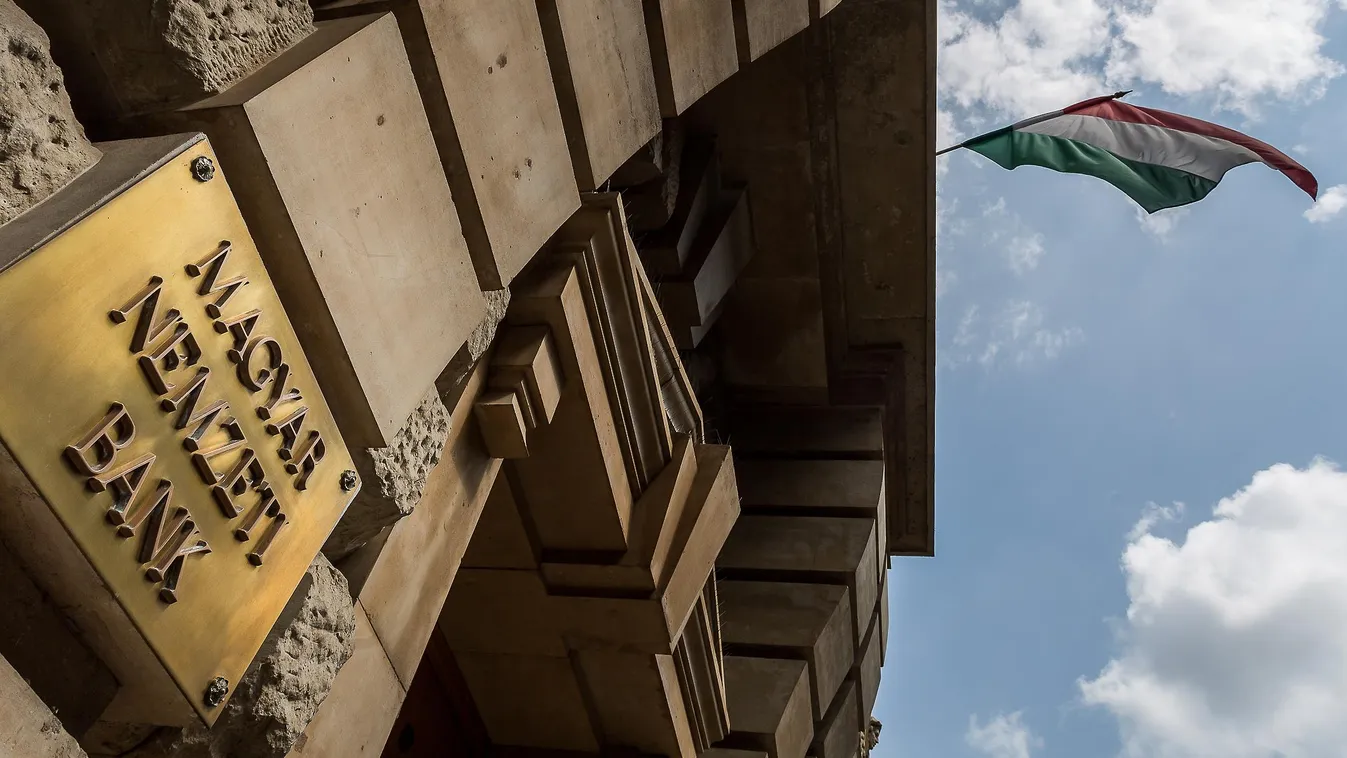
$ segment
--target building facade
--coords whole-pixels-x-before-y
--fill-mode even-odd
[[[890,559],[934,553],[934,0],[0,0],[0,170],[0,443],[0,756],[657,756],[857,758],[875,747],[880,725],[871,718],[888,639]]]

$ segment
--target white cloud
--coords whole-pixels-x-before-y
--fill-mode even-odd
[[[1009,265],[1016,274],[1022,275],[1036,268],[1044,254],[1043,235],[1038,233],[1032,233],[1011,238],[1007,245],[1006,250]]]
[[[1340,215],[1343,210],[1347,208],[1347,185],[1336,185],[1321,192],[1318,199],[1312,207],[1304,212],[1304,217],[1313,223],[1324,223]]]
[[[1347,475],[1321,459],[1302,470],[1281,463],[1255,475],[1248,486],[1217,504],[1211,519],[1192,527],[1178,543],[1151,533],[1161,516],[1153,508],[1132,533],[1122,559],[1130,604],[1121,627],[1120,652],[1095,678],[1078,682],[1084,702],[1107,709],[1118,719],[1125,755],[1134,758],[1341,758],[1347,739],[1347,549]]]
[[[980,724],[976,716],[970,716],[968,729],[965,735],[966,744],[990,758],[1032,758],[1033,751],[1043,746],[1043,741],[1034,735],[1023,722],[1021,712],[998,715],[985,724]]]
[[[1084,332],[1078,328],[1052,328],[1047,325],[1044,313],[1040,307],[1030,301],[1010,301],[991,319],[983,319],[979,307],[971,306],[966,309],[947,348],[942,353],[944,362],[951,367],[973,363],[979,364],[985,368],[1006,364],[1025,367],[1057,358],[1067,349],[1084,342]]]
[[[1147,213],[1139,207],[1135,208],[1136,218],[1143,230],[1160,240],[1167,240],[1183,219],[1191,213],[1192,206],[1184,206],[1151,213]]]
[[[940,92],[947,105],[964,110],[986,109],[999,118],[1029,116],[1116,88],[1155,86],[1172,95],[1209,97],[1217,107],[1255,115],[1260,102],[1267,99],[1302,100],[1321,97],[1329,81],[1343,73],[1343,66],[1322,53],[1325,40],[1320,31],[1334,5],[1347,6],[1333,0],[1016,0],[997,19],[986,19],[961,9],[953,0],[942,0],[939,8]]]

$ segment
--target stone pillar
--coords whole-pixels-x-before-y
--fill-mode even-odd
[[[101,154],[88,140],[73,113],[61,71],[52,59],[46,34],[10,0],[0,0],[0,27],[5,37],[5,45],[0,51],[0,157],[0,224],[7,222],[55,192],[98,160]]]
[[[20,4],[51,34],[57,58],[75,83],[76,100],[91,111],[85,118],[114,119],[185,105],[220,92],[313,31],[313,14],[307,0],[270,0],[254,2],[239,0],[21,0]]]
[[[55,715],[33,691],[19,674],[4,659],[0,657],[0,755],[13,756],[42,756],[52,758],[83,758],[87,755],[64,729]],[[0,14],[0,21],[9,21]]]
[[[352,655],[356,624],[354,607],[345,578],[319,553],[269,637],[212,730],[198,725],[182,729],[164,728],[140,748],[124,755],[128,758],[280,758],[287,755],[324,701],[340,668]]]

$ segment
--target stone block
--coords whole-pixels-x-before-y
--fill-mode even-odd
[[[575,653],[574,659],[592,703],[592,710],[598,731],[603,734],[605,744],[635,749],[646,755],[696,756],[676,674],[671,668],[669,657],[639,653],[588,650]]]
[[[129,758],[282,758],[294,747],[333,687],[339,671],[352,655],[357,622],[346,580],[320,553],[243,679],[234,686],[234,693],[212,728],[197,724],[183,729],[164,728],[144,744],[125,754]]]
[[[482,290],[505,288],[580,204],[575,177],[535,3],[491,0],[363,0],[342,0],[317,8],[318,18],[390,10],[397,14],[454,197]]]
[[[395,19],[387,14],[322,23],[314,34],[221,94],[175,112],[154,117],[156,128],[206,131],[227,166],[248,225],[263,243],[263,257],[288,308],[305,316],[295,324],[351,447],[386,447],[481,320],[486,308],[476,282],[447,181],[433,160],[434,142]]]
[[[681,274],[691,254],[693,245],[711,207],[721,192],[719,167],[714,142],[707,137],[688,141],[680,163],[676,199],[668,220],[661,228],[644,239],[641,250],[642,261],[652,277],[672,277]]]
[[[488,385],[494,389],[512,389],[521,386],[535,421],[532,426],[550,423],[555,415],[565,381],[555,344],[546,328],[541,326],[522,326],[505,329],[497,339],[491,359]]]
[[[888,620],[889,616],[889,600],[887,582],[887,573],[882,575],[883,579],[879,594],[880,616],[880,644],[881,666],[884,662],[886,652],[889,624]]]
[[[581,190],[594,190],[604,183],[626,160],[658,135],[661,127],[660,111],[641,0],[544,0],[538,4],[548,54],[577,180]]]
[[[0,156],[0,218],[1,225],[55,192],[98,160],[101,152],[88,141],[72,110],[61,69],[52,61],[47,34],[9,0],[0,0],[0,27],[6,34],[6,47],[0,54]]]
[[[813,737],[813,720],[810,713],[807,665],[800,661],[727,655],[724,660],[726,697],[729,710],[731,739],[765,752],[772,758],[804,758]]]
[[[491,457],[502,459],[518,459],[527,458],[529,454],[527,438],[530,426],[525,416],[521,401],[526,402],[519,393],[507,390],[492,390],[483,394],[473,408],[482,435],[486,450]]]
[[[645,0],[645,9],[660,106],[665,118],[676,117],[713,88],[734,74],[739,69],[732,7],[726,0]]]
[[[880,685],[882,663],[881,659],[882,635],[881,611],[876,609],[857,655],[854,677],[858,685],[859,718],[866,724],[874,708]]]
[[[853,616],[847,587],[835,585],[725,580],[718,583],[723,642],[730,653],[804,660],[809,665],[812,719],[820,720],[853,665],[855,657],[853,646]]]
[[[313,31],[313,13],[306,0],[272,0],[268,2],[238,2],[234,0],[21,0],[51,35],[59,58],[72,77],[72,90],[81,104],[93,112],[87,117],[104,120],[178,107],[218,93],[271,60]]]
[[[740,407],[733,412],[730,422],[735,450],[754,453],[754,457],[785,457],[827,459],[842,457],[883,460],[883,415],[879,409],[860,407],[784,406],[764,406]]]
[[[746,66],[809,25],[810,21],[810,0],[733,0],[736,35],[740,67]]]
[[[875,608],[878,591],[875,556],[875,523],[872,519],[746,515],[738,520],[717,561],[722,577],[729,579],[820,582],[845,585],[849,588],[853,614],[853,647],[858,650]]]
[[[323,551],[333,560],[339,560],[366,543],[386,527],[409,515],[420,501],[429,475],[439,462],[450,432],[450,415],[440,398],[433,386],[396,435],[389,447],[357,450],[352,455],[364,485],[324,545]]]
[[[413,513],[393,526],[378,558],[360,590],[359,598],[401,681],[408,686],[437,623],[479,517],[500,470],[500,461],[490,458],[479,443],[470,400],[483,387],[485,366],[479,366],[451,413],[449,424],[451,431],[442,460],[430,473],[422,499]]]
[[[336,676],[329,694],[288,755],[292,758],[326,758],[351,755],[379,755],[403,703],[405,691],[361,605],[357,602],[354,609],[356,623],[352,655]]]
[[[502,476],[497,479],[489,495],[476,528],[473,532],[462,564],[464,568],[537,569],[538,557],[522,519],[520,511],[507,477]]]
[[[849,512],[874,517],[882,505],[885,472],[883,460],[804,460],[755,459],[738,461],[735,466],[745,507],[765,507],[778,509],[827,510],[830,515],[844,515]]]
[[[828,386],[827,357],[820,286],[818,280],[809,278],[780,278],[766,279],[741,277],[725,301],[720,321],[720,331],[724,354],[723,368],[725,381],[735,386],[759,388],[797,387],[822,388]],[[791,438],[799,439],[799,432]]]
[[[8,756],[29,756],[51,758],[86,758],[86,754],[75,739],[62,727],[61,723],[43,700],[36,695],[21,675],[4,659],[0,657],[0,726],[0,754]]]
[[[855,758],[860,746],[861,725],[859,719],[857,682],[853,679],[848,679],[835,698],[823,720],[816,726],[813,746],[810,752],[819,758]]]
[[[697,233],[682,271],[677,276],[662,278],[658,293],[660,304],[670,325],[676,329],[687,329],[706,325],[729,291],[754,252],[752,223],[748,208],[747,192],[743,188],[725,191],[709,211],[704,225]]]
[[[52,708],[68,732],[83,736],[111,701],[117,691],[117,682],[113,674],[71,629],[69,622],[53,602],[34,582],[6,546],[0,543],[0,656],[17,664],[19,674],[46,704]]]
[[[445,603],[439,623],[452,648],[458,653],[478,652],[513,655],[566,656],[566,649],[561,636],[566,622],[561,613],[561,604],[549,596],[546,586],[536,572],[527,570],[461,569]]]
[[[614,411],[608,393],[605,370],[576,266],[557,260],[516,285],[509,319],[511,324],[549,326],[567,381],[552,423],[533,432],[528,439],[529,456],[512,462],[521,488],[516,494],[528,510],[543,550],[587,550],[625,552],[633,498]]]
[[[456,652],[456,659],[493,744],[544,749],[598,752],[599,743],[589,717],[576,675],[569,658]]]

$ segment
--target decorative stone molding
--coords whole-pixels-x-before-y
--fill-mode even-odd
[[[674,649],[674,657],[678,670],[680,688],[687,705],[693,740],[699,755],[724,738],[730,731],[729,715],[726,702],[724,660],[715,576],[711,575]]]
[[[550,423],[555,416],[565,382],[556,347],[547,326],[513,326],[500,335],[491,358],[487,392],[478,399],[474,409],[488,453],[495,458],[512,459],[529,457],[528,436],[536,428]]]

